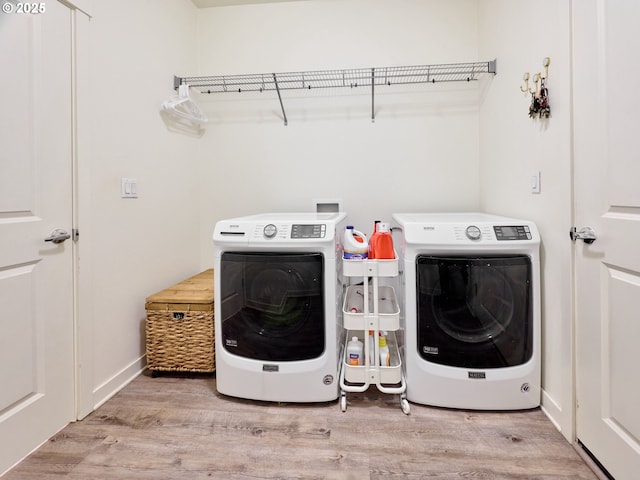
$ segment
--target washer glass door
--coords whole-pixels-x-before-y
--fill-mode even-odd
[[[227,351],[239,356],[253,359],[271,361],[294,361],[318,358],[325,350],[325,313],[323,284],[324,262],[322,253],[283,253],[261,252],[242,253],[224,252],[221,257],[220,289],[221,307],[222,344]]]
[[[444,365],[469,368],[497,368],[519,365],[527,362],[533,354],[533,322],[531,272],[531,258],[525,255],[505,256],[451,257],[418,255],[416,259],[417,291],[417,347],[419,355],[426,361]]]

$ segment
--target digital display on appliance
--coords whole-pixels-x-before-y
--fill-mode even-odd
[[[323,224],[292,224],[291,237],[292,239],[301,238],[324,238],[326,229],[326,226]]]
[[[496,240],[528,240],[532,239],[529,227],[525,225],[526,226],[494,226],[494,231],[496,235]]]

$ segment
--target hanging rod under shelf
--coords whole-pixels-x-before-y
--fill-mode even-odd
[[[285,90],[326,88],[361,87],[371,87],[372,97],[372,121],[375,120],[374,109],[374,86],[447,82],[475,81],[483,74],[496,74],[496,59],[485,62],[423,65],[326,70],[294,72],[182,77],[174,76],[174,88],[177,89],[183,83],[205,94],[256,91],[277,91],[286,125],[287,121],[280,91]]]

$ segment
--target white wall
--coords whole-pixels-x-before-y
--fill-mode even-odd
[[[479,206],[478,157],[478,83],[423,85],[414,89],[397,86],[376,90],[376,123],[371,122],[370,90],[338,89],[282,92],[289,125],[284,126],[276,93],[229,93],[202,96],[200,103],[211,119],[201,144],[201,249],[204,267],[213,264],[211,233],[217,220],[234,216],[273,211],[310,211],[313,198],[339,198],[353,223],[363,231],[370,231],[375,218],[390,221],[392,211],[474,210]],[[203,9],[198,16],[199,71],[184,74],[220,75],[462,62],[477,60],[477,1],[469,0],[448,1],[384,0],[346,0],[342,1],[304,1]]]
[[[80,227],[89,249],[81,259],[81,289],[86,290],[82,320],[92,325],[90,373],[94,403],[104,400],[142,364],[144,297],[213,263],[212,230],[217,219],[268,211],[310,210],[312,198],[340,198],[353,223],[368,232],[374,218],[389,219],[392,212],[482,210],[536,220],[543,238],[543,405],[568,439],[572,437],[571,402],[570,245],[566,235],[571,223],[569,0],[544,0],[534,6],[522,0],[382,0],[302,1],[196,10],[188,0],[97,2],[91,25],[92,146],[89,170]],[[498,58],[498,76],[481,83],[391,88],[376,95],[376,122],[370,121],[370,92],[346,90],[283,93],[289,124],[284,127],[277,97],[272,93],[207,95],[196,98],[211,120],[201,139],[168,131],[157,112],[159,103],[172,93],[170,86],[172,75],[257,73],[492,60]],[[529,99],[519,91],[524,71],[540,72],[545,55],[552,58],[549,83],[553,116],[547,124],[527,118]],[[119,198],[120,177],[138,177],[141,198],[127,201]],[[529,173],[542,171],[542,194],[529,194]]]
[[[535,220],[542,234],[543,407],[566,437],[572,439],[572,342],[570,293],[571,245],[566,234],[571,224],[569,1],[546,0],[531,10],[531,3],[519,0],[447,1],[349,1],[333,2],[298,2],[205,9],[199,13],[199,74],[257,73],[498,59],[498,76],[472,86],[453,84],[378,95],[376,123],[369,122],[369,92],[317,92],[312,95],[283,93],[289,124],[284,128],[277,98],[271,94],[234,93],[205,96],[200,100],[212,121],[202,142],[201,250],[204,266],[212,264],[211,232],[217,219],[260,211],[309,210],[312,198],[341,198],[352,222],[367,232],[374,218],[389,218],[392,212],[481,210]],[[544,56],[551,57],[549,87],[553,111],[548,122],[528,118],[530,96],[520,93],[523,72],[539,73]],[[538,196],[530,194],[530,175],[541,170],[543,191]]]
[[[173,75],[180,70],[192,71],[196,65],[196,9],[189,0],[96,1],[90,25],[88,108],[90,114],[88,151],[80,159],[80,253],[81,388],[80,411],[86,413],[113,393],[144,365],[144,301],[147,296],[198,271],[200,263],[197,234],[200,220],[197,210],[198,169],[197,146],[199,139],[169,131],[158,112],[161,102],[173,94]],[[138,178],[139,199],[121,199],[119,182],[122,177]]]
[[[524,0],[483,0],[480,4],[480,55],[495,55],[498,59],[498,74],[487,92],[480,115],[480,167],[481,204],[484,210],[500,214],[523,217],[535,221],[541,233],[543,352],[542,369],[543,407],[568,439],[573,440],[572,400],[573,363],[571,309],[571,243],[567,234],[572,224],[571,207],[572,198],[571,153],[570,0],[542,0],[534,5]],[[544,72],[542,64],[544,57],[551,57],[548,82],[552,117],[547,121],[529,119],[530,94],[520,93],[524,72]],[[541,171],[541,194],[533,195],[530,189],[530,176],[533,171]]]

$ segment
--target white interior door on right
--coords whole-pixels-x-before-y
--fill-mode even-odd
[[[640,124],[640,94],[637,89],[637,80],[640,76],[640,2],[632,0],[573,0],[572,5],[573,27],[574,179],[574,197],[576,228],[592,227],[596,240],[591,242],[578,239],[575,246],[576,352],[576,396],[577,402],[576,431],[578,440],[616,480],[634,480],[640,475],[640,376],[638,372],[640,345]]]

